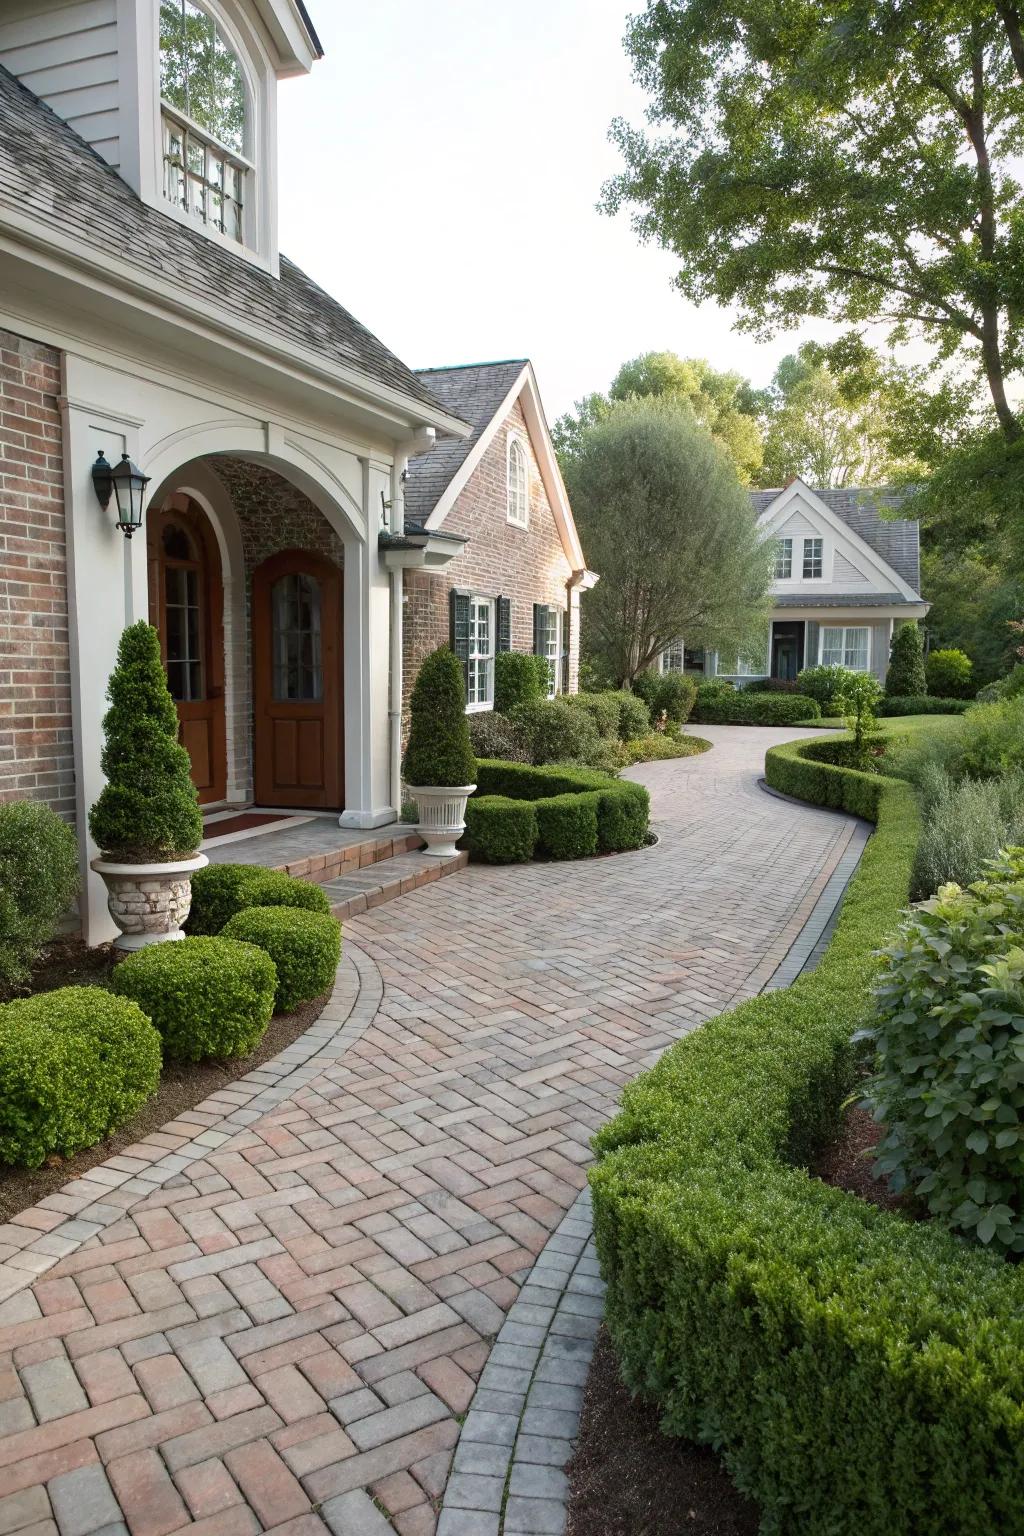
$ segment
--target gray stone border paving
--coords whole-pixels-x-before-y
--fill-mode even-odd
[[[347,939],[331,996],[315,1023],[278,1055],[176,1117],[169,1125],[195,1125],[195,1134],[171,1149],[167,1133],[160,1129],[130,1151],[144,1155],[119,1154],[92,1168],[0,1227],[0,1302],[6,1300],[109,1226],[123,1218],[152,1193],[184,1175],[189,1166],[209,1156],[336,1061],[359,1039],[379,1009],[384,984],[373,960]]]
[[[593,1237],[591,1193],[586,1185],[543,1248],[497,1336],[464,1421],[441,1508],[436,1536],[563,1536],[568,1518],[569,1486],[566,1470],[578,1436],[585,1386],[602,1317],[604,1291]],[[871,824],[842,815],[857,822],[850,842],[791,947],[761,992],[784,987],[818,963],[833,929],[846,891],[871,833]]]

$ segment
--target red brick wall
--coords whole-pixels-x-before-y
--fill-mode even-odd
[[[570,687],[575,690],[578,671],[578,624],[568,624],[566,583],[572,568],[565,556],[521,408],[517,401],[443,523],[444,532],[466,535],[470,543],[440,574],[406,571],[403,629],[403,683],[406,703],[423,657],[450,638],[449,593],[453,586],[487,596],[508,596],[511,600],[512,650],[533,651],[533,603],[549,604],[563,611],[563,632],[570,636]],[[530,455],[530,500],[529,527],[525,529],[507,522],[507,439],[509,430],[517,430]]]
[[[0,801],[27,798],[42,800],[70,821],[74,820],[74,785],[61,427],[58,397],[61,387],[60,354],[51,348],[0,330]]]

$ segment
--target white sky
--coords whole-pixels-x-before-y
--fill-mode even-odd
[[[326,54],[309,77],[283,82],[280,92],[281,247],[412,367],[421,367],[529,356],[534,361],[550,421],[584,394],[605,389],[622,362],[647,350],[670,350],[744,372],[757,385],[766,384],[779,358],[814,330],[787,334],[764,346],[732,330],[727,311],[687,304],[669,285],[675,266],[668,253],[640,246],[625,214],[613,220],[595,210],[602,183],[619,165],[606,131],[614,115],[641,123],[645,98],[632,81],[622,42],[628,13],[641,9],[640,0],[521,0],[514,6],[487,0],[308,0]]]

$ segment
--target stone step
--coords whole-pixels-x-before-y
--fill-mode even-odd
[[[469,855],[463,851],[450,858],[441,858],[417,851],[386,855],[375,864],[347,870],[331,878],[321,881],[328,895],[334,915],[343,920],[376,907],[440,878],[456,873],[467,865]]]

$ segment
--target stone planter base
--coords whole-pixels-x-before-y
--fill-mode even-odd
[[[108,910],[121,932],[113,947],[123,950],[137,950],[150,944],[183,939],[181,925],[187,917],[191,906],[191,875],[209,863],[206,854],[197,854],[191,858],[167,863],[135,864],[93,859],[90,867],[101,875],[107,888]]]
[[[465,810],[468,797],[475,789],[475,785],[447,787],[421,787],[407,786],[409,794],[416,800],[419,818],[416,830],[427,846],[425,852],[436,857],[451,858],[457,854],[456,844],[465,830]]]

